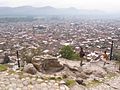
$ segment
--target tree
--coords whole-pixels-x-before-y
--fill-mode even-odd
[[[67,46],[63,46],[60,51],[59,53],[61,54],[61,57],[71,60],[78,59],[79,61],[79,55],[75,53],[72,47],[68,45]]]

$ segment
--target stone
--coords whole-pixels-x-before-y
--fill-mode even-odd
[[[8,90],[15,90],[13,88],[9,88]]]
[[[88,74],[92,74],[96,76],[97,77],[103,78],[107,73],[103,68],[95,63],[91,63],[93,64],[88,64],[83,66],[83,69],[84,73]]]
[[[60,85],[60,90],[69,90],[69,88],[65,85]]]
[[[28,85],[28,88],[31,90],[33,90],[33,85]]]
[[[46,87],[43,87],[42,90],[50,90]]]
[[[31,84],[33,85],[37,83],[36,81],[32,81]]]
[[[23,90],[20,88],[16,88],[16,90]]]
[[[53,84],[56,86],[59,86],[59,84],[57,83]]]
[[[77,83],[82,85],[83,84],[83,80],[82,79],[78,79],[74,81],[78,82]]]
[[[76,77],[84,79],[86,79],[90,77],[83,72],[79,73],[76,72],[75,75],[76,73]]]
[[[70,90],[90,90],[92,89],[87,89],[84,87],[80,85],[75,85],[71,87]]]
[[[39,84],[44,87],[44,86],[48,86],[46,85],[48,84],[44,83]]]
[[[41,83],[40,86],[42,89],[43,90],[49,90],[46,83]]]
[[[49,56],[51,55],[47,55],[45,56],[39,56],[33,57],[32,61],[31,61],[35,68],[39,71],[43,73],[51,73],[58,72],[64,69],[64,66],[60,64],[57,58],[55,57]]]
[[[66,82],[62,80],[58,83],[62,84],[66,84]]]
[[[37,83],[38,82],[40,83],[44,81],[41,79],[37,79]]]
[[[23,81],[23,85],[26,86],[30,83],[27,81]]]
[[[18,87],[22,88],[24,85],[22,83],[18,83]]]
[[[33,75],[37,73],[37,71],[35,67],[34,68],[33,64],[28,63],[30,64],[25,65],[23,71],[25,72]]]
[[[92,71],[87,69],[83,71],[85,72],[84,73],[87,75],[90,75],[94,72]]]
[[[21,89],[23,90],[27,90],[29,89],[25,86]]]

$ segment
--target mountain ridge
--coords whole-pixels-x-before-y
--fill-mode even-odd
[[[73,7],[65,8],[56,8],[49,6],[39,7],[25,6],[22,6],[18,7],[0,7],[0,12],[3,12],[1,13],[0,14],[1,15],[31,15],[29,16],[34,15],[36,16],[37,15],[89,15],[100,14],[104,13],[102,11],[94,10],[88,10],[78,9]]]

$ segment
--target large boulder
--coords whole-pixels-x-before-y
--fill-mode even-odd
[[[34,57],[33,56],[32,63],[37,70],[43,73],[51,73],[58,72],[64,69],[64,66],[60,64],[57,58],[55,57],[53,57],[49,55],[44,55],[46,56],[38,56]]]
[[[25,65],[23,71],[25,72],[33,75],[37,73],[37,71],[35,67],[34,68],[33,64],[29,63],[30,64]]]
[[[103,78],[107,73],[101,66],[94,64],[90,64],[92,63],[85,65],[84,64],[83,69],[84,73],[88,75],[92,74],[96,76],[96,77]]]

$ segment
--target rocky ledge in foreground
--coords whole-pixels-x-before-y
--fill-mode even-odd
[[[32,60],[36,60],[35,61],[26,65],[22,68],[19,70],[13,70],[8,64],[6,65],[1,65],[0,68],[1,72],[0,73],[0,90],[119,90],[120,86],[120,73],[118,72],[118,68],[115,61],[110,61],[108,65],[107,63],[104,67],[102,61],[94,62],[86,62],[81,68],[79,65],[80,62],[78,61],[73,61],[67,60],[60,58],[58,59],[51,57],[48,58],[38,57]],[[50,60],[53,60],[52,64],[48,61]],[[48,65],[46,69],[46,66],[45,68],[42,66],[47,65]],[[38,65],[38,69],[34,66],[37,65]],[[55,63],[55,66],[53,62],[57,63],[57,66]],[[58,70],[54,69],[56,66]],[[40,63],[37,63],[38,62]],[[14,64],[13,65],[14,67]]]
[[[28,74],[18,70],[16,71],[9,70],[1,72],[0,73],[0,90],[119,90],[120,88],[120,74],[115,75],[117,76],[113,76],[105,77],[107,78],[103,81],[105,82],[92,81],[94,82],[89,82],[88,86],[80,85],[74,80],[67,78],[63,77],[65,76],[60,77],[62,76],[46,75],[42,75],[40,76],[39,74],[33,75]]]

